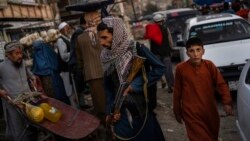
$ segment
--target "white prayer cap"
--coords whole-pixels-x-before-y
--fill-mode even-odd
[[[69,25],[65,22],[64,22],[60,23],[60,25],[58,27],[59,30],[63,29],[66,25]]]
[[[160,13],[156,14],[153,16],[154,23],[155,22],[160,22],[164,20],[164,18],[163,14],[158,14]]]

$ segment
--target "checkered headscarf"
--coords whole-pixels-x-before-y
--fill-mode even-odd
[[[102,21],[109,27],[113,28],[113,39],[112,43],[111,50],[105,49],[104,48],[101,55],[101,59],[103,63],[110,61],[114,59],[115,59],[121,55],[122,55],[126,52],[129,47],[128,33],[127,32],[124,24],[122,20],[123,19],[112,17],[106,17],[108,18],[103,18]]]
[[[102,23],[103,21],[108,27],[113,28],[113,38],[111,48],[111,50],[104,48],[101,53],[101,60],[103,64],[105,72],[112,64],[113,64],[116,62],[119,57],[124,55],[126,52],[130,50],[129,44],[130,44],[129,38],[123,20],[119,18],[113,17],[107,17],[102,19]],[[120,59],[119,61],[121,61]]]

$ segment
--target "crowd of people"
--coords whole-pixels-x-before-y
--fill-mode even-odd
[[[248,21],[250,21],[250,9],[241,1],[237,0],[233,2],[228,2],[220,3],[216,5],[206,5],[202,6],[199,10],[200,11],[202,15],[214,14],[223,13],[235,14],[247,20]]]
[[[43,89],[34,89],[42,92],[48,96],[59,100],[65,103],[81,110],[85,110],[88,106],[84,101],[83,91],[88,83],[93,104],[93,110],[92,114],[99,118],[106,131],[110,131],[110,136],[105,137],[107,141],[115,140],[146,141],[164,141],[165,138],[157,119],[154,110],[157,105],[156,99],[157,83],[165,75],[168,86],[168,93],[174,94],[173,105],[173,110],[176,120],[180,123],[185,122],[188,137],[190,141],[218,141],[219,123],[219,118],[214,95],[216,89],[222,97],[225,112],[229,115],[233,115],[230,93],[228,88],[222,76],[211,61],[202,59],[204,52],[202,41],[197,37],[192,38],[188,40],[186,45],[187,53],[190,59],[177,65],[175,76],[174,75],[170,57],[173,44],[172,38],[168,28],[165,24],[163,15],[157,14],[153,17],[154,23],[148,26],[145,38],[149,39],[151,43],[151,50],[144,45],[129,38],[124,22],[121,18],[112,16],[102,17],[99,11],[86,12],[80,19],[80,26],[74,31],[71,29],[69,24],[65,22],[60,23],[57,30],[52,29],[47,32],[47,36],[36,34],[26,37],[19,41],[13,41],[6,44],[5,47],[6,58],[0,65],[0,81],[1,87],[0,94],[2,98],[5,118],[7,129],[7,136],[16,141],[20,139],[20,135],[25,127],[25,123],[22,119],[21,115],[16,111],[14,106],[3,98],[9,96],[13,98],[17,97],[20,93],[31,91],[31,88],[38,87],[37,82],[41,82]],[[25,46],[32,46],[33,63],[29,65],[25,64],[23,53]],[[35,141],[38,133],[33,129],[29,129],[23,136],[21,140],[26,141],[30,140]],[[26,44],[28,39],[32,39],[28,44]],[[29,84],[27,80],[31,80],[32,85]]]

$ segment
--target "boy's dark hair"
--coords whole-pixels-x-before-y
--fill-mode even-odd
[[[186,49],[188,50],[191,46],[196,45],[202,46],[203,48],[203,43],[201,39],[197,37],[193,37],[189,39],[188,40],[186,43]]]
[[[228,2],[224,2],[223,8],[225,9],[223,10],[228,10],[229,8],[229,3]]]
[[[106,29],[108,30],[108,32],[113,34],[113,28],[109,27],[103,22],[101,22],[97,27],[97,31],[102,31]]]

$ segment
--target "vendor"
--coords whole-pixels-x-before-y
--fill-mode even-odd
[[[27,126],[27,124],[21,115],[17,112],[16,108],[4,99],[3,98],[7,96],[7,94],[12,98],[14,98],[20,94],[24,92],[30,92],[30,90],[29,85],[27,80],[30,78],[33,78],[33,83],[35,83],[35,78],[33,74],[25,68],[25,65],[23,59],[22,46],[19,42],[15,41],[7,43],[4,47],[6,56],[6,57],[4,61],[0,63],[0,85],[4,88],[0,90],[0,96],[2,99],[4,114],[5,121],[7,126],[6,131],[6,135],[8,139],[11,139],[15,141],[35,141],[37,138],[37,134],[36,130],[32,129],[31,128]]]

